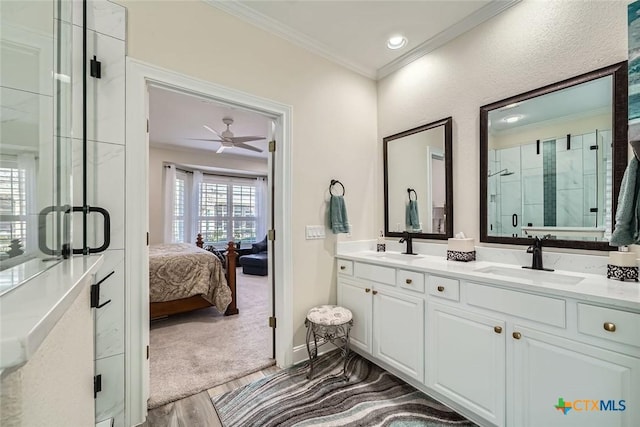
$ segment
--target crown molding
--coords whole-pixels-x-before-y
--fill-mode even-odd
[[[376,79],[376,70],[371,68],[365,67],[332,52],[330,48],[314,39],[275,20],[241,3],[235,1],[215,0],[202,0],[206,3],[255,26],[269,32],[303,48],[371,79]]]
[[[330,48],[314,39],[275,20],[237,1],[213,0],[202,0],[206,3],[255,26],[269,32],[303,48],[371,79],[379,80],[408,64],[431,52],[468,31],[508,9],[522,0],[494,0],[445,30],[377,70],[363,66],[332,52]]]
[[[467,32],[486,21],[496,16],[511,7],[520,2],[522,0],[494,0],[443,31],[406,53],[382,67],[377,72],[376,79],[379,80],[444,45],[450,41]]]

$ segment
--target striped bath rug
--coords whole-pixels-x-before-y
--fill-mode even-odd
[[[314,365],[314,380],[307,380],[308,364],[304,363],[266,377],[248,385],[214,398],[213,403],[225,427],[314,426],[381,426],[404,427],[433,426],[474,426],[475,424],[367,360],[352,352],[349,357],[347,367],[349,382],[342,380],[342,359],[338,353],[333,352],[319,357]]]

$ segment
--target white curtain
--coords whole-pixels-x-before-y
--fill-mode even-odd
[[[258,177],[255,184],[256,190],[256,241],[261,241],[267,233],[267,225],[269,204],[269,200],[267,182],[266,178],[262,177]]]
[[[22,153],[17,156],[17,168],[25,171],[25,187],[24,189],[26,201],[26,241],[23,242],[25,253],[31,253],[37,250],[38,246],[38,222],[37,201],[36,178],[36,161],[35,154],[31,153]]]
[[[165,170],[164,195],[164,243],[174,243],[174,238],[173,227],[175,207],[175,197],[176,175],[176,170],[175,165],[166,165]]]
[[[185,241],[191,243],[195,243],[197,235],[199,232],[197,220],[199,213],[199,204],[200,186],[203,181],[203,174],[201,171],[195,170],[192,175],[191,186],[191,193],[190,202],[185,210],[185,220],[189,226],[184,226],[188,234],[185,238]]]

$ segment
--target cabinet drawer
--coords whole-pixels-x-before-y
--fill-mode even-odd
[[[337,270],[339,274],[344,275],[352,276],[353,274],[353,261],[338,259],[337,262]]]
[[[455,279],[432,275],[428,276],[428,284],[429,294],[435,296],[455,301],[459,301],[459,280]]]
[[[580,333],[640,347],[640,314],[585,304],[578,303],[578,330]]]
[[[489,309],[546,324],[564,328],[566,315],[565,301],[564,300],[493,287],[469,283],[466,290],[468,304]]]
[[[394,286],[396,282],[395,275],[396,270],[393,268],[357,262],[354,267],[355,275],[356,277],[365,279]]]
[[[404,270],[397,270],[397,285],[402,288],[424,293],[424,273],[417,272]]]

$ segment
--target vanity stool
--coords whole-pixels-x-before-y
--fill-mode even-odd
[[[350,330],[353,324],[353,317],[351,311],[343,307],[332,305],[322,305],[310,309],[305,320],[305,325],[307,329],[306,340],[306,344],[309,356],[309,371],[307,378],[312,380],[314,367],[313,365],[314,361],[318,356],[317,343],[318,338],[322,338],[340,348],[343,359],[343,372],[344,380],[349,381],[346,372],[347,359],[349,352],[349,336]]]

